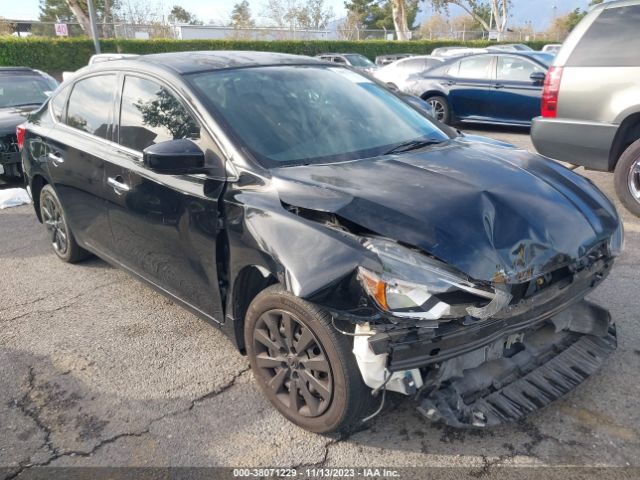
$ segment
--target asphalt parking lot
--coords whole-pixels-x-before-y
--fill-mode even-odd
[[[458,467],[449,471],[453,478],[499,476],[500,466],[601,466],[640,467],[640,333],[637,310],[640,279],[640,220],[625,211],[626,249],[609,278],[590,298],[610,309],[618,325],[619,347],[600,372],[567,397],[521,423],[483,431],[460,431],[429,423],[418,414],[411,399],[392,395],[386,412],[349,437],[315,435],[299,429],[280,416],[260,394],[246,361],[220,332],[125,274],[96,258],[78,265],[65,265],[52,255],[47,237],[29,205],[0,211],[0,467],[0,479],[26,476],[34,465],[67,466],[210,466],[253,467],[281,466],[392,467],[411,466]],[[506,140],[525,148],[532,148],[526,130],[478,129],[473,132]],[[614,199],[612,176],[578,169]],[[523,468],[518,473],[528,476],[532,470]]]

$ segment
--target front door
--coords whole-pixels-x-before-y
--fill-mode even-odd
[[[46,138],[41,140],[45,143],[47,171],[62,205],[67,215],[67,220],[79,243],[101,253],[108,252],[112,250],[112,238],[106,214],[104,181],[105,169],[105,161],[109,158],[112,147],[109,141],[112,128],[113,103],[117,89],[117,76],[113,74],[103,74],[80,79],[71,88],[70,96],[57,95],[51,107],[57,122]]]
[[[224,321],[218,277],[216,248],[219,229],[218,201],[225,183],[223,179],[213,179],[200,175],[171,175],[155,173],[142,164],[142,150],[153,144],[179,138],[191,138],[202,148],[208,161],[212,161],[212,155],[219,155],[214,143],[207,135],[184,104],[169,88],[155,81],[128,74],[124,79],[119,108],[119,126],[116,133],[120,146],[107,167],[106,184],[112,191],[108,209],[119,261],[159,287],[184,301],[194,308],[219,322]]]

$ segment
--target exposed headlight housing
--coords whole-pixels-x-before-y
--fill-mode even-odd
[[[512,297],[507,291],[488,285],[480,285],[443,263],[390,241],[376,238],[365,238],[364,247],[377,254],[384,270],[380,273],[360,267],[358,276],[364,288],[380,308],[396,317],[429,320],[459,318],[468,315],[482,319],[490,317],[509,304]]]

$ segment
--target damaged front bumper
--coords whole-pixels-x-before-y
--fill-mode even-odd
[[[523,300],[511,306],[495,318],[473,321],[463,325],[458,322],[443,322],[436,328],[398,322],[392,325],[375,325],[366,340],[371,354],[384,360],[384,368],[396,382],[395,390],[407,394],[416,393],[407,388],[407,379],[417,386],[418,410],[430,419],[442,421],[454,427],[484,427],[517,420],[563,396],[595,372],[617,345],[615,329],[608,311],[583,298],[608,275],[611,263],[596,262],[565,283],[560,283],[533,298]],[[375,377],[360,360],[362,349],[360,344],[359,365],[365,379]]]
[[[605,330],[603,335],[584,334],[565,330],[558,331],[552,319],[546,322],[539,329],[523,334],[521,341],[508,345],[504,342],[496,342],[484,348],[445,362],[441,366],[443,376],[451,375],[447,380],[434,384],[431,389],[420,397],[418,410],[431,420],[440,420],[449,425],[457,427],[477,427],[494,426],[502,423],[516,421],[545,406],[569,392],[595,372],[617,345],[615,327],[608,322],[608,311],[585,302],[572,307],[580,314],[594,311],[601,320],[597,328]],[[593,318],[585,317],[585,323],[592,323]]]

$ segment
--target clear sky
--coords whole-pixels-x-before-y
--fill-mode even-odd
[[[522,24],[526,21],[531,21],[536,29],[543,30],[547,28],[554,15],[561,15],[577,7],[586,8],[589,0],[513,0],[512,23]],[[239,0],[122,0],[120,1],[145,2],[156,6],[167,15],[173,4],[178,4],[195,14],[206,23],[211,20],[216,23],[228,23],[232,6]],[[37,19],[39,12],[39,0],[0,0],[0,16],[13,19]],[[337,18],[343,18],[346,14],[344,7],[344,0],[325,0],[325,4],[332,7]],[[264,9],[265,0],[249,0],[254,18],[259,19]],[[418,22],[431,14],[431,8],[425,5],[429,2],[425,2],[424,12],[419,15]],[[463,12],[458,7],[450,7],[452,17]]]
[[[194,13],[202,20],[206,22],[212,20],[219,22],[227,22],[229,18],[231,10],[237,0],[161,0],[157,1],[153,0],[131,0],[133,4],[139,1],[144,1],[150,4],[155,5],[167,15],[171,8],[175,4],[179,4],[189,11]],[[18,19],[37,19],[39,14],[39,0],[0,0],[0,16],[7,18]],[[325,0],[325,4],[332,7],[337,17],[342,17],[347,14],[344,9],[344,0]],[[258,18],[264,9],[263,5],[267,2],[263,0],[249,0],[253,16]]]

